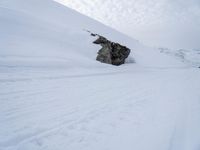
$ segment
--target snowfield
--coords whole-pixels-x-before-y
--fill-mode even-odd
[[[174,56],[181,61],[191,66],[196,67],[200,67],[200,50],[196,49],[190,50],[183,49],[177,50],[173,50],[166,48],[160,48],[160,52],[163,53],[165,53],[169,55]]]
[[[157,49],[147,47],[135,40],[74,11],[51,0],[0,0],[0,7],[0,150],[200,150],[200,69],[190,63],[186,63],[175,56],[162,53]],[[130,48],[132,52],[126,64],[118,67],[100,63],[95,60],[99,46],[92,44],[95,39],[84,30],[88,30],[102,35],[113,41],[123,44]],[[199,53],[190,53],[195,58],[199,57]],[[131,63],[134,59],[137,63]]]

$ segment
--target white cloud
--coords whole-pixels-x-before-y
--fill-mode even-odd
[[[122,0],[56,0],[82,13],[100,21],[116,29],[142,41],[148,44],[154,45],[158,45],[175,47],[182,48],[182,47],[189,48],[200,48],[200,44],[196,42],[189,42],[192,41],[198,41],[193,38],[200,38],[200,0],[192,0],[188,1],[182,0]]]

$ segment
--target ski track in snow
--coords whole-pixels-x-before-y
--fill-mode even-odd
[[[190,99],[185,95],[180,95],[188,90],[187,88],[192,87],[191,83],[196,83],[193,79],[193,72],[200,73],[197,69],[181,69],[156,70],[148,69],[136,72],[130,70],[122,74],[123,70],[118,72],[120,73],[104,71],[104,73],[83,75],[67,76],[55,76],[47,75],[45,78],[40,76],[36,73],[37,78],[31,77],[34,80],[17,80],[8,78],[4,81],[0,80],[1,89],[5,89],[0,93],[1,97],[1,112],[0,124],[2,124],[0,145],[2,150],[23,149],[80,149],[88,149],[95,148],[96,145],[100,146],[99,149],[115,149],[115,147],[106,146],[105,143],[114,142],[119,142],[124,139],[129,140],[125,142],[127,146],[133,148],[139,145],[139,140],[152,140],[152,143],[155,142],[148,133],[160,131],[164,133],[157,140],[165,141],[166,137],[170,143],[164,145],[173,145],[174,139],[176,135],[176,130],[181,130],[176,126],[176,122],[182,121],[180,116],[175,115],[182,115],[181,111],[186,111],[188,106],[185,101]],[[147,146],[150,148],[157,148],[168,149],[159,144],[157,147],[153,144]],[[128,138],[121,133],[129,132],[132,137]],[[171,130],[165,133],[163,130]],[[172,96],[175,91],[176,95]],[[162,111],[161,115],[158,111]],[[140,145],[142,149],[145,148]],[[123,80],[125,78],[128,80]]]

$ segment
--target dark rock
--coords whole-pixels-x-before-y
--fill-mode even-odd
[[[91,36],[96,36],[96,34],[91,33]]]
[[[92,43],[97,44],[105,44],[110,42],[104,37],[100,36],[99,36],[99,38]]]
[[[125,63],[126,58],[128,57],[130,53],[130,49],[125,46],[118,44],[120,43],[115,43],[108,40],[104,37],[96,34],[97,37],[98,35],[98,39],[93,42],[95,44],[99,44],[103,47],[99,50],[96,60],[101,62],[104,63],[110,64],[118,66]]]

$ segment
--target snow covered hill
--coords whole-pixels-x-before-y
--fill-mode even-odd
[[[0,7],[0,150],[98,150],[176,150],[200,150],[200,144],[200,69],[184,63],[174,57],[162,53],[157,49],[146,47],[139,42],[104,25],[51,0],[0,0]],[[127,46],[132,52],[127,64],[118,67],[100,63],[95,60],[99,46],[92,44],[95,39],[84,30],[89,30],[104,36],[111,40]],[[137,63],[130,63],[133,57]]]
[[[181,61],[189,65],[189,66],[198,67],[200,66],[200,50],[197,49],[189,50],[184,49],[174,50],[166,48],[159,48],[161,53],[164,53],[169,55],[175,57]]]

